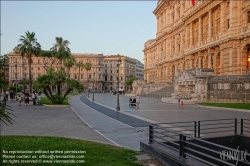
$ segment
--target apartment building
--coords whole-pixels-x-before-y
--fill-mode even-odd
[[[140,60],[134,59],[136,63],[135,68],[135,77],[139,80],[143,80],[144,78],[144,64],[139,61]]]
[[[118,78],[119,80],[119,89],[121,90],[125,90],[125,92],[128,88],[125,83],[128,78],[132,76],[135,76],[135,67],[136,63],[134,59],[126,56],[121,55],[117,54],[119,55],[108,55],[104,57],[103,62],[104,66],[103,67],[103,75],[104,77],[103,82],[103,86],[105,91],[112,91],[117,89],[118,85]],[[120,65],[118,65],[118,60],[121,59],[121,61]],[[118,76],[118,72],[119,71],[119,79]],[[119,66],[119,70],[118,70],[118,66]]]

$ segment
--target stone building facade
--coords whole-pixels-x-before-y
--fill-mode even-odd
[[[136,63],[135,68],[135,77],[139,80],[144,80],[144,64],[139,61],[140,60],[134,59]]]
[[[128,90],[128,87],[125,86],[125,81],[131,76],[135,76],[135,72],[136,60],[132,58],[126,56],[120,55],[111,55],[105,56],[102,54],[87,54],[89,53],[81,54],[73,53],[76,62],[81,62],[84,64],[88,62],[91,63],[92,67],[90,71],[87,72],[84,68],[80,68],[80,74],[79,69],[75,65],[68,70],[66,67],[66,72],[69,77],[80,81],[84,86],[87,90],[88,84],[90,89],[94,88],[99,91],[104,91],[102,90],[111,91],[117,89],[118,71],[117,64],[119,57],[122,60],[119,69],[119,79],[120,83],[119,85],[120,89]],[[15,54],[13,51],[8,54],[9,60],[9,84],[13,85],[18,82],[24,78],[28,79],[29,75],[28,58],[23,57],[19,54]],[[32,79],[36,79],[39,75],[46,74],[48,68],[51,67],[56,70],[60,67],[59,59],[53,58],[48,58],[38,57],[32,56],[32,62],[31,67]]]
[[[119,57],[121,59],[121,63],[119,67],[119,89],[127,91],[129,89],[128,88],[125,84],[126,80],[131,76],[135,76],[135,69],[136,61],[132,58],[117,54],[119,55],[108,55],[104,57],[103,62],[104,66],[103,67],[103,86],[104,91],[112,91],[117,89],[118,85],[118,61]]]
[[[92,65],[92,67],[90,71],[88,71],[88,75],[86,70],[82,68],[81,70],[80,68],[80,76],[79,80],[85,87],[86,89],[88,82],[88,78],[89,76],[89,86],[90,90],[93,86],[93,84],[94,84],[96,88],[102,90],[102,78],[103,80],[102,71],[102,66],[103,58],[104,58],[103,54],[72,54],[75,58],[76,62],[80,61],[84,63],[90,62]],[[9,59],[9,83],[14,85],[17,81],[18,82],[24,78],[29,78],[29,74],[28,59],[24,57],[23,57],[19,54],[15,54],[14,52],[10,52],[8,55]],[[59,66],[59,61],[55,58],[49,58],[37,57],[33,56],[32,58],[31,71],[32,79],[36,79],[39,75],[46,74],[46,69],[50,67],[54,68],[56,71],[60,65]],[[77,67],[73,65],[68,72],[67,68],[66,70],[67,74],[69,71],[69,78],[73,78],[78,80],[79,75],[79,71]],[[95,71],[95,75],[93,74]]]
[[[207,1],[196,1],[194,7],[191,3],[191,1],[183,0],[177,1],[165,0],[163,1],[158,1],[156,9],[153,12],[157,19],[157,31],[156,38],[146,42],[144,46],[144,79],[148,82],[162,83],[171,80],[176,76],[177,72],[195,68],[203,68],[214,69],[214,76],[241,75],[248,75],[250,70],[250,1],[238,0],[231,1],[229,0]]]

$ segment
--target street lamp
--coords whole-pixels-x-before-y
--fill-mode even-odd
[[[17,61],[15,65],[16,73],[15,75],[16,79],[16,96],[17,94]]]
[[[87,82],[88,94],[88,99],[89,97],[89,76],[87,76]]]
[[[118,71],[118,78],[117,83],[118,87],[117,85],[118,88],[117,93],[117,105],[116,110],[119,111],[120,111],[119,97],[119,67],[121,63],[121,59],[120,57],[117,61],[118,65],[117,63]]]
[[[94,101],[94,90],[95,86],[94,88],[95,76],[95,71],[93,74],[93,81],[94,79],[93,84],[93,96],[92,101]]]

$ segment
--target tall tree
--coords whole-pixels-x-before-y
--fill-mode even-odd
[[[55,38],[56,42],[52,48],[50,50],[52,51],[52,55],[58,59],[59,59],[60,63],[60,69],[58,70],[65,70],[63,69],[62,69],[62,65],[63,59],[68,58],[70,55],[71,54],[70,50],[71,49],[67,46],[71,43],[67,40],[63,40],[63,38],[61,37],[57,37]],[[59,87],[61,88],[57,88],[57,90],[60,97],[63,94],[61,93],[62,87],[62,83],[61,78],[57,78],[59,79],[58,83],[58,87]]]
[[[54,69],[50,68],[47,73],[48,74],[41,75],[35,80],[33,85],[34,87],[34,89],[41,89],[50,101],[55,104],[62,104],[68,94],[74,89],[75,89],[79,92],[82,92],[84,89],[83,85],[78,81],[74,79],[67,78],[64,70],[60,70],[55,72]],[[51,87],[56,86],[58,86],[58,82],[59,80],[67,85],[66,93],[65,91],[64,95],[59,95],[59,93],[53,94],[52,91]],[[61,88],[59,87],[58,87],[56,88]]]
[[[25,36],[21,36],[19,40],[20,44],[17,45],[17,49],[22,56],[26,56],[28,60],[29,70],[29,92],[32,93],[32,84],[31,69],[32,57],[33,55],[36,56],[40,55],[41,49],[41,45],[38,43],[36,37],[35,39],[35,34],[34,32],[30,33],[28,30],[26,33],[25,31]]]
[[[69,79],[70,77],[70,73],[69,75],[70,69],[75,63],[75,57],[72,55],[71,54],[68,58],[64,59],[64,61],[63,62],[65,67],[67,67],[67,71],[69,71],[67,73]]]
[[[134,80],[136,80],[136,77],[132,76],[130,76],[125,83],[125,85],[129,86],[129,90],[131,91],[132,89],[132,85]]]
[[[63,40],[63,38],[61,37],[56,37],[55,40],[56,38],[56,43],[54,45],[50,50],[52,51],[53,56],[59,59],[60,61],[60,68],[62,67],[62,63],[64,58],[68,58],[71,54],[70,48],[67,46],[71,43],[67,40]]]
[[[25,78],[24,78],[18,83],[22,85],[24,90],[26,90],[26,85],[30,82]]]
[[[88,82],[89,80],[88,76],[89,77],[88,75],[88,71],[90,71],[92,67],[92,64],[90,62],[86,62],[88,63],[85,63],[84,68],[86,69],[87,73],[87,80]],[[88,83],[87,87],[88,86],[87,88],[88,92],[89,93],[89,82]],[[89,95],[88,93],[88,95],[89,97]]]
[[[80,79],[80,69],[84,68],[84,64],[80,61],[75,64],[78,69],[78,82]]]

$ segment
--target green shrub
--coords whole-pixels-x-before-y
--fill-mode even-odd
[[[18,91],[16,92],[21,92],[22,90],[22,88],[21,87],[11,86],[10,85],[9,90],[13,90],[11,91],[15,92]]]

